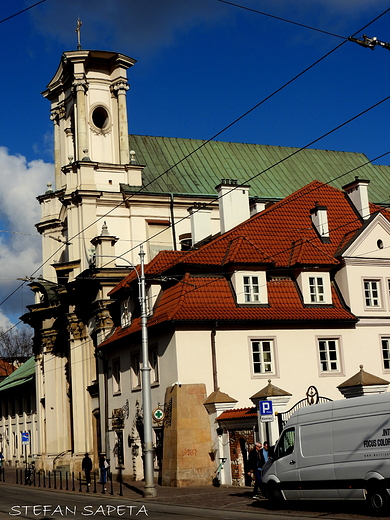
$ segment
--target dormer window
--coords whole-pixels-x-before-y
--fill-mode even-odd
[[[122,328],[129,326],[131,324],[131,320],[132,314],[130,310],[130,298],[121,303],[121,324]]]
[[[263,304],[268,304],[266,273],[265,271],[236,271],[232,276],[231,280],[235,291],[236,300],[238,304],[256,305]]]
[[[328,305],[332,304],[332,298],[330,276],[328,272],[317,273],[304,271],[298,275],[297,282],[302,294],[304,304],[321,305]]]

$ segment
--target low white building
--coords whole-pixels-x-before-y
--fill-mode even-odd
[[[10,375],[0,382],[0,451],[4,457],[4,463],[9,466],[23,467],[26,462],[30,462],[36,458],[38,451],[38,443],[37,420],[35,390],[35,361],[33,356]]]

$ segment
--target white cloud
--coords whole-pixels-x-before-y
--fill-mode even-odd
[[[40,206],[35,196],[45,192],[47,182],[53,182],[53,166],[40,160],[29,162],[21,155],[10,155],[5,147],[0,147],[0,264],[1,268],[0,301],[1,303],[21,282],[16,279],[29,275],[37,269],[41,263],[41,239],[34,226],[40,219]],[[6,315],[22,314],[25,310],[21,305],[22,298],[18,294],[6,301],[0,310],[0,326],[7,321]],[[21,289],[16,293],[22,293]]]
[[[0,330],[2,329],[5,331],[9,330],[14,324],[11,321],[7,316],[3,314],[3,313],[0,308]]]

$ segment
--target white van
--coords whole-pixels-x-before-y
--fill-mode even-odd
[[[274,448],[269,451],[272,459],[263,469],[263,491],[271,501],[310,499],[367,499],[372,510],[377,514],[384,514],[390,510],[390,393],[370,395],[310,406],[297,410],[289,420]]]

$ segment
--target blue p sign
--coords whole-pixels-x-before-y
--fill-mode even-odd
[[[260,401],[259,403],[260,415],[273,415],[273,410],[272,401]]]

